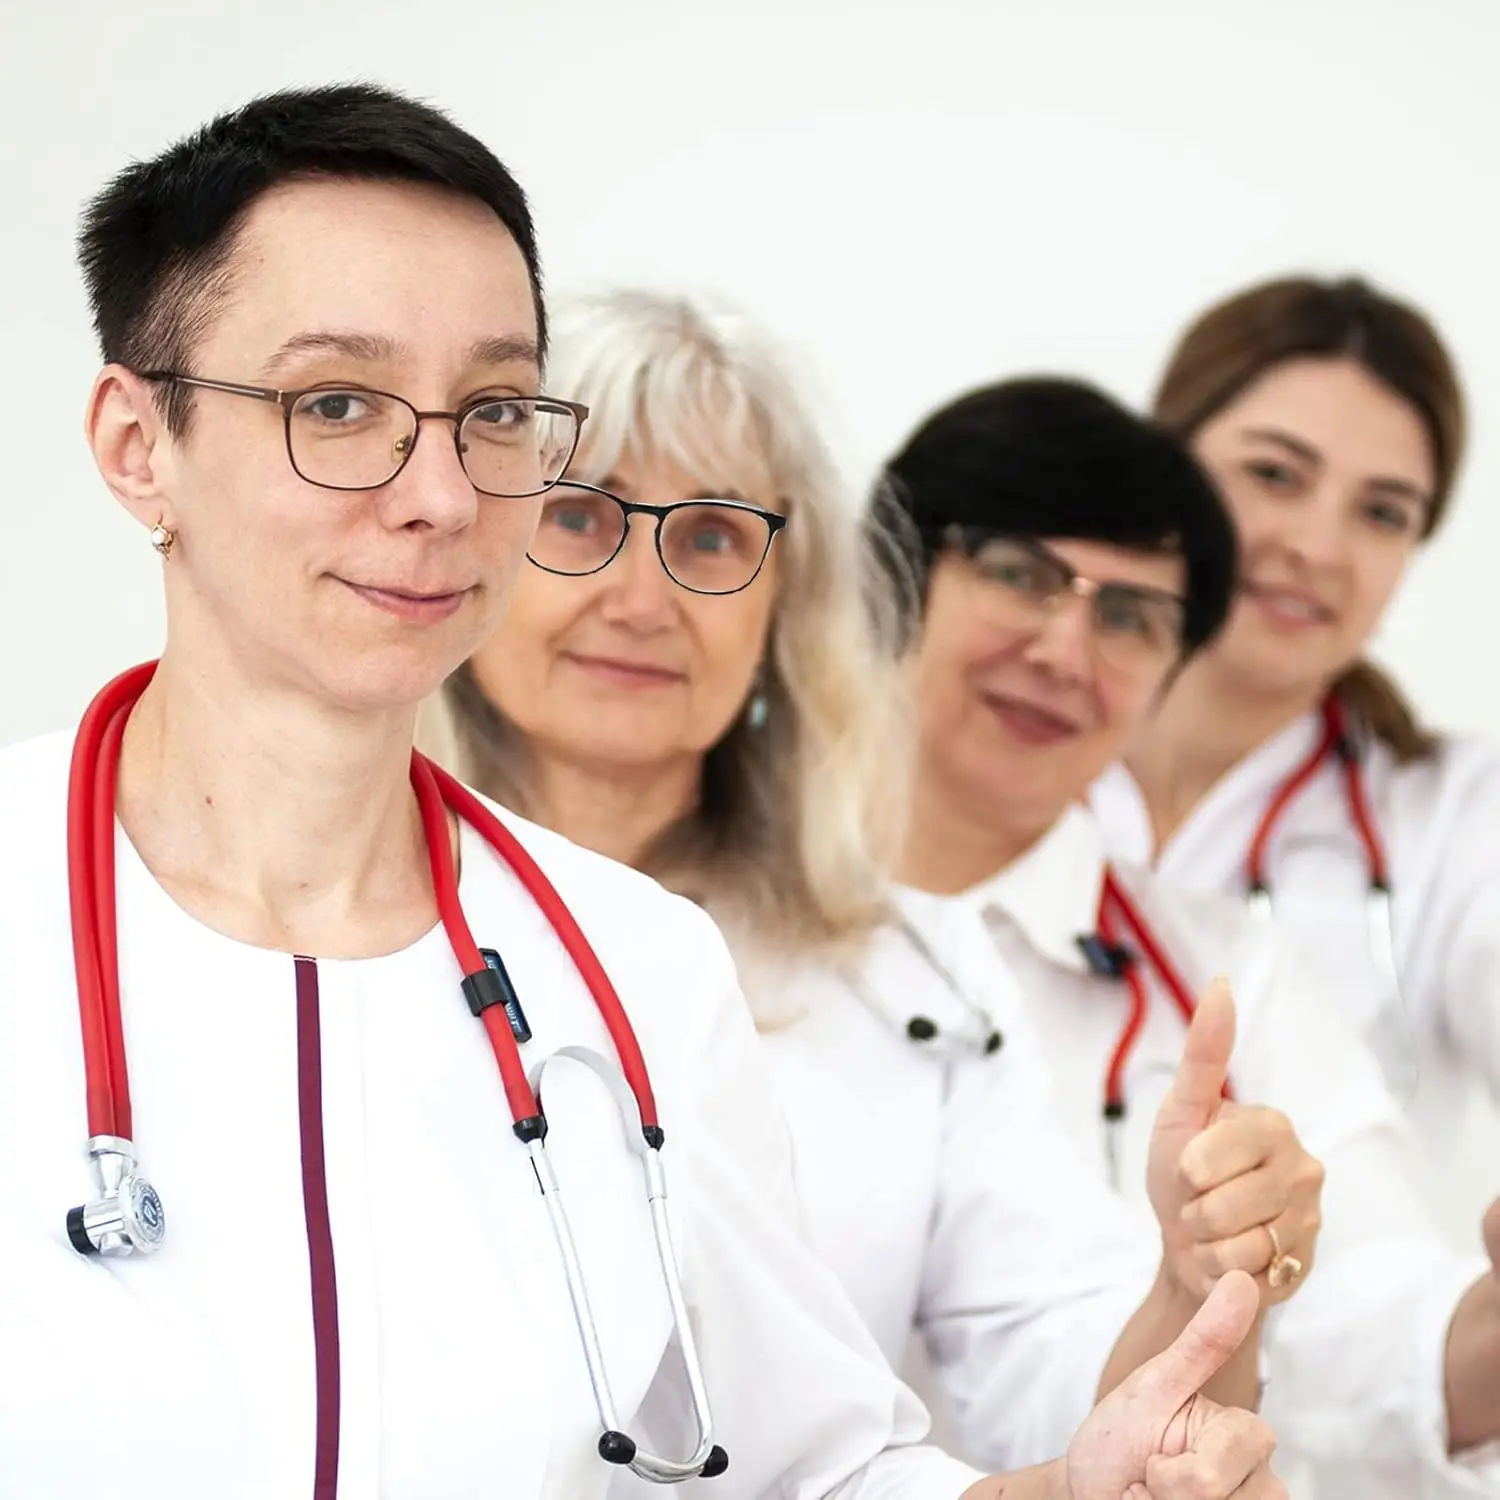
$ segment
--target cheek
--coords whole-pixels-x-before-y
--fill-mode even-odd
[[[524,562],[496,626],[473,654],[470,665],[483,692],[507,718],[523,727],[547,701],[540,690],[552,652],[551,643],[578,613],[577,604],[566,597],[558,581]]]
[[[1248,553],[1271,539],[1276,513],[1275,504],[1246,476],[1232,472],[1214,471],[1213,476],[1221,498],[1235,527],[1240,545]]]
[[[993,723],[980,698],[979,680],[990,662],[1003,651],[1003,643],[989,638],[956,620],[933,620],[911,665],[911,677],[920,719],[920,730],[930,749],[940,754],[967,753],[973,741],[983,748],[993,734]]]
[[[1358,594],[1361,613],[1365,626],[1372,626],[1386,608],[1399,585],[1412,555],[1413,543],[1404,540],[1380,539],[1375,544],[1366,546],[1361,552],[1357,566]]]
[[[698,696],[710,716],[731,720],[749,693],[765,654],[769,623],[769,602],[738,596],[715,599],[706,597],[694,598],[690,607],[691,626],[701,656],[696,669]]]
[[[1161,696],[1165,677],[1154,677],[1149,680],[1140,680],[1101,678],[1094,700],[1097,716],[1094,726],[1085,738],[1089,746],[1089,758],[1097,763],[1090,771],[1090,780],[1122,755],[1133,737],[1149,718]]]
[[[491,593],[497,596],[502,608],[515,592],[535,578],[547,577],[527,561],[526,553],[532,542],[540,515],[541,500],[529,501],[487,499],[482,502],[477,543],[480,553],[480,566]]]

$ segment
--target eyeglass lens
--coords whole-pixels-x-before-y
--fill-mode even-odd
[[[1087,592],[1091,623],[1101,656],[1120,665],[1140,665],[1170,657],[1179,647],[1182,622],[1180,602],[1166,593],[1121,582],[1105,582]],[[972,556],[981,575],[990,585],[991,606],[1016,628],[1035,628],[1082,581],[1059,559],[1050,558],[1041,549],[1005,539],[993,539],[981,545]]]
[[[415,410],[400,398],[366,390],[323,389],[304,393],[291,405],[287,419],[289,452],[296,471],[310,482],[332,488],[353,489],[375,488],[387,482],[401,467],[415,444],[418,426]],[[466,411],[456,432],[459,455],[470,482],[480,491],[493,496],[520,497],[538,494],[554,483],[570,460],[580,431],[577,415],[567,407],[536,398],[506,398],[482,403]]]
[[[684,502],[669,509],[661,519],[657,546],[668,575],[690,591],[713,594],[735,592],[749,584],[763,564],[773,533],[766,516],[752,509],[706,500]],[[562,483],[548,493],[530,555],[536,565],[553,572],[576,576],[595,572],[610,562],[624,544],[629,517],[614,497]]]

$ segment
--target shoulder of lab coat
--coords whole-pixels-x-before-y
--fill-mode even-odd
[[[964,1452],[989,1468],[1007,1470],[1058,1456],[1095,1402],[1098,1382],[1113,1346],[1156,1274],[1157,1250],[1081,1160],[1052,1115],[1045,1061],[1010,976],[996,960],[976,911],[912,893],[897,893],[897,901],[945,975],[894,925],[879,931],[852,972],[828,967],[801,977],[805,1019],[774,1045],[802,1049],[798,1075],[810,1075],[812,1064],[840,1072],[840,1090],[874,1077],[903,1094],[865,1101],[933,1142],[916,1302],[901,1311],[921,1332]],[[997,1025],[1005,1041],[995,1055],[924,1056],[903,1032],[910,1014],[928,1014],[946,1031],[966,1020],[949,987],[950,978]],[[840,1244],[838,1260],[883,1258],[882,1247],[910,1237],[908,1224],[865,1222],[846,1226],[864,1247]],[[816,1112],[799,1112],[798,1152],[818,1150]],[[880,1278],[861,1263],[859,1280],[868,1288]]]
[[[926,1430],[926,1414],[881,1358],[835,1281],[797,1236],[783,1124],[727,950],[714,924],[693,905],[667,893],[652,881],[495,807],[547,875],[591,942],[624,1002],[663,1097],[664,1152],[688,1300],[716,1424],[732,1464],[711,1491],[727,1500],[756,1500],[771,1493],[789,1500],[954,1500],[979,1475],[919,1441]],[[0,750],[0,833],[15,849],[37,848],[36,857],[0,859],[0,902],[34,879],[40,864],[50,885],[60,888],[66,843],[65,791],[72,733],[49,736]],[[638,1415],[641,1432],[668,1453],[682,1450],[689,1404],[675,1349],[668,1349]],[[534,907],[507,944],[559,942],[547,921]],[[616,1478],[611,1494],[658,1493],[626,1473]]]
[[[1441,1053],[1423,1060],[1441,1074],[1478,1075],[1500,1103],[1500,838],[1500,744],[1475,735],[1444,737],[1431,756],[1403,765],[1378,741],[1367,748],[1363,774],[1371,810],[1389,862],[1396,947],[1405,1004],[1418,1024],[1419,1038],[1434,1038]],[[1316,719],[1309,717],[1275,737],[1236,766],[1195,810],[1161,855],[1166,872],[1181,884],[1240,896],[1246,852],[1267,804],[1290,771],[1316,740]],[[1116,764],[1091,789],[1090,800],[1110,851],[1141,864],[1152,858],[1152,832],[1143,799],[1127,769]],[[1302,791],[1278,824],[1287,834],[1303,823],[1326,824],[1348,833],[1341,843],[1351,861],[1363,857],[1349,820],[1340,779],[1325,771]]]
[[[1500,1102],[1500,836],[1500,747],[1476,736],[1446,738],[1432,757],[1400,767],[1381,746],[1370,757],[1374,797],[1388,831],[1392,877],[1400,917],[1415,921],[1419,975],[1440,1029],[1457,1056],[1482,1077],[1493,1098]]]
[[[1265,1413],[1287,1443],[1325,1465],[1369,1467],[1364,1494],[1381,1493],[1380,1473],[1421,1473],[1426,1494],[1491,1494],[1500,1471],[1489,1452],[1448,1457],[1444,1365],[1448,1326],[1463,1294],[1488,1268],[1484,1258],[1455,1255],[1444,1246],[1425,1205],[1419,1153],[1401,1110],[1387,1090],[1378,1064],[1273,925],[1258,921],[1241,903],[1213,895],[1174,890],[1159,877],[1132,870],[1120,872],[1147,904],[1168,951],[1199,956],[1194,977],[1201,984],[1209,967],[1232,980],[1239,1024],[1231,1070],[1238,1100],[1281,1109],[1326,1170],[1318,1255],[1306,1288],[1273,1313],[1267,1328]]]

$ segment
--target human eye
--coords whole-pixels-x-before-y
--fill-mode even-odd
[[[1025,554],[1005,551],[981,551],[976,558],[980,573],[987,580],[1016,592],[1034,596],[1044,595],[1053,591],[1058,583],[1055,573],[1038,560]]]
[[[1412,505],[1384,498],[1374,498],[1364,502],[1363,515],[1375,528],[1393,535],[1406,535],[1417,528],[1417,515]]]
[[[1301,488],[1302,476],[1294,466],[1272,458],[1258,457],[1246,460],[1243,466],[1244,472],[1266,490],[1283,494],[1293,494]]]
[[[467,421],[475,431],[489,438],[513,438],[533,424],[536,415],[532,402],[515,399],[481,400],[471,406],[467,414]]]
[[[1102,634],[1129,641],[1152,652],[1164,652],[1172,649],[1180,633],[1180,611],[1176,600],[1126,587],[1106,586],[1099,590],[1095,600],[1095,614],[1098,627]]]
[[[573,536],[584,537],[599,531],[604,521],[604,510],[612,503],[589,492],[558,484],[549,494],[543,507],[542,524]]]
[[[373,393],[355,389],[320,389],[306,392],[299,396],[293,408],[293,418],[305,425],[311,425],[326,429],[355,427],[379,415],[387,401]]]
[[[696,504],[685,508],[681,515],[687,524],[678,528],[690,550],[706,556],[744,553],[752,548],[752,535],[763,536],[765,527],[755,517],[728,507]]]

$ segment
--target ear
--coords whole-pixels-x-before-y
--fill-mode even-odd
[[[153,527],[159,523],[174,531],[177,525],[165,481],[169,477],[171,444],[164,420],[156,407],[154,386],[120,364],[110,364],[101,371],[92,390],[85,417],[85,434],[103,479],[122,506],[144,526]]]

